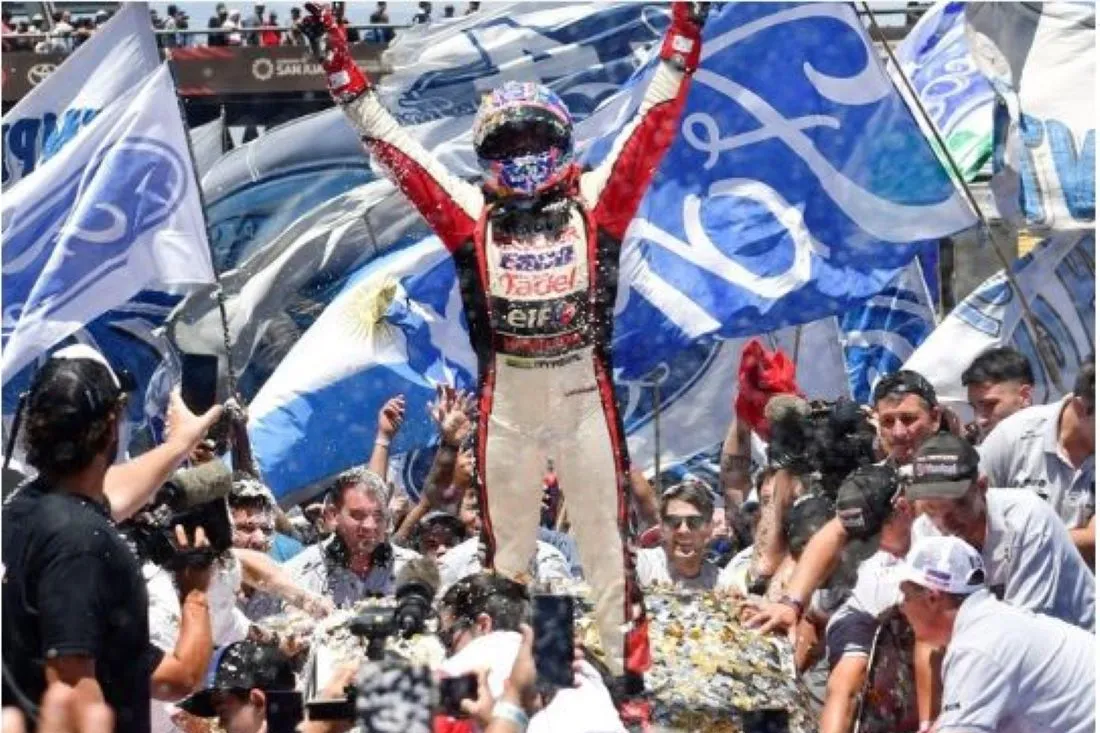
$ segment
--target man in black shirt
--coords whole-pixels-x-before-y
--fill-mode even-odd
[[[228,12],[224,3],[219,3],[216,7],[215,15],[211,16],[208,22],[208,28],[211,32],[207,33],[207,45],[212,46],[225,46],[229,44],[225,34],[221,32],[224,24],[228,18]]]
[[[3,705],[17,705],[32,721],[45,688],[57,682],[73,688],[76,708],[104,701],[113,709],[118,733],[146,733],[150,728],[151,680],[162,657],[149,644],[148,605],[145,583],[137,557],[115,527],[104,489],[106,475],[118,452],[120,427],[127,399],[121,383],[102,356],[85,346],[74,346],[57,353],[37,373],[26,401],[23,438],[27,451],[27,462],[38,471],[38,478],[23,487],[2,507],[2,609]],[[209,656],[209,647],[191,661],[201,671]],[[206,634],[194,638],[209,645],[208,612],[202,611]],[[201,592],[195,598],[206,608]]]

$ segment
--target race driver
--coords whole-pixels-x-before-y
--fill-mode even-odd
[[[587,580],[595,593],[596,618],[611,672],[626,682],[624,693],[637,692],[649,660],[646,624],[627,540],[628,456],[612,385],[610,348],[621,241],[654,172],[676,134],[690,76],[699,63],[705,3],[675,3],[658,65],[639,110],[617,137],[604,163],[584,172],[574,159],[572,120],[568,109],[552,89],[533,83],[508,82],[484,98],[472,130],[475,150],[484,174],[479,186],[453,176],[392,118],[349,53],[345,35],[327,6],[305,5],[310,15],[300,24],[327,75],[329,89],[363,139],[369,151],[430,224],[455,258],[472,344],[479,362],[479,423],[477,459],[481,479],[483,524],[488,564],[506,576],[523,580],[536,546],[542,471],[548,456],[557,468]]]

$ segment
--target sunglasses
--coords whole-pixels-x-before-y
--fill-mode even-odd
[[[670,515],[663,517],[662,521],[665,527],[671,530],[675,530],[680,528],[685,522],[689,530],[694,531],[698,530],[704,525],[706,520],[703,516],[699,515],[682,516],[678,515]]]

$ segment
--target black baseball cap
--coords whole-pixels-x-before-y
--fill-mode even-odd
[[[976,449],[965,440],[947,432],[940,432],[925,440],[918,449],[913,460],[913,479],[906,491],[907,499],[955,499],[963,497],[979,474],[979,455]]]
[[[846,477],[838,489],[836,504],[836,514],[849,536],[858,539],[868,539],[878,534],[893,511],[893,501],[900,493],[901,485],[896,469],[889,465],[876,465],[859,467]]]
[[[927,402],[930,407],[935,407],[938,403],[934,387],[927,379],[917,372],[909,370],[901,370],[881,377],[874,387],[871,404],[874,405],[884,398],[891,395],[900,396],[911,394],[918,395]]]
[[[291,691],[295,689],[296,679],[290,659],[273,644],[265,644],[249,641],[240,641],[215,650],[204,680],[202,689],[179,704],[180,708],[193,715],[205,718],[215,717],[217,713],[213,705],[214,694],[220,692],[247,692],[253,689],[268,691]]]

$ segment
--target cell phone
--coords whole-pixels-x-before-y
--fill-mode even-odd
[[[467,699],[476,701],[478,694],[478,682],[477,677],[473,672],[463,675],[442,678],[439,682],[439,699],[441,712],[450,717],[466,717],[461,708],[461,702]]]
[[[572,687],[574,680],[573,664],[574,658],[574,602],[571,596],[538,594],[533,597],[533,652],[538,680],[559,687]]]
[[[218,373],[218,356],[202,354],[181,354],[181,396],[186,406],[195,414],[201,414],[213,407],[217,399]]]

